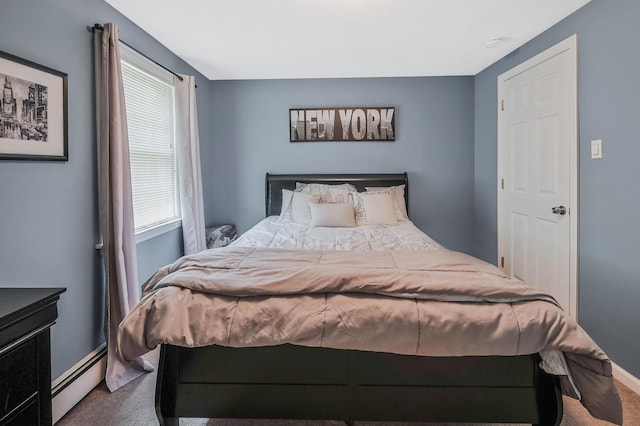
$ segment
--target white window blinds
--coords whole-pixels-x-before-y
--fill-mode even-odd
[[[122,70],[129,140],[134,216],[136,233],[179,219],[180,213],[177,189],[177,174],[175,140],[175,97],[173,79],[151,74],[146,68],[143,60],[132,57],[132,52],[122,52]]]

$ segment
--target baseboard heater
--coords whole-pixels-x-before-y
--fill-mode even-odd
[[[52,419],[54,424],[59,420],[104,379],[106,367],[106,355],[107,351],[105,342],[93,351],[64,373],[52,383]]]

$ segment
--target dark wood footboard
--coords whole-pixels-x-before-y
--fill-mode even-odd
[[[177,424],[179,417],[222,418],[264,418],[391,421],[528,423],[550,425],[559,424],[562,417],[562,399],[557,380],[540,369],[538,355],[474,357],[424,357],[287,345],[250,348],[232,348],[217,346],[190,348],[162,345],[156,392],[156,410],[161,425]]]

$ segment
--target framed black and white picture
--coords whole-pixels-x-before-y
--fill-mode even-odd
[[[63,73],[4,52],[0,51],[0,88],[2,92],[0,99],[0,160],[12,159],[19,160],[68,160],[67,109],[67,74]]]
[[[337,108],[293,108],[289,110],[290,126],[290,142],[343,141],[395,141],[395,108],[391,107],[339,107]]]

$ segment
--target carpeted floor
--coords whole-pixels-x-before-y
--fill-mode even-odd
[[[147,426],[158,425],[154,408],[154,394],[156,379],[156,373],[148,373],[114,393],[110,393],[103,382],[90,393],[64,417],[55,426],[82,426],[89,425],[112,426]],[[335,421],[266,420],[228,419],[181,419],[180,424],[191,426],[290,426],[294,425],[307,426],[343,426],[345,422]],[[610,425],[610,423],[593,419],[578,401],[564,397],[564,416],[561,426],[591,426]],[[624,416],[624,424],[631,426],[640,425],[640,396],[616,381],[623,402]],[[356,426],[397,426],[406,425],[417,426],[417,423],[365,422],[357,421]],[[445,424],[428,423],[429,426],[444,426]]]

